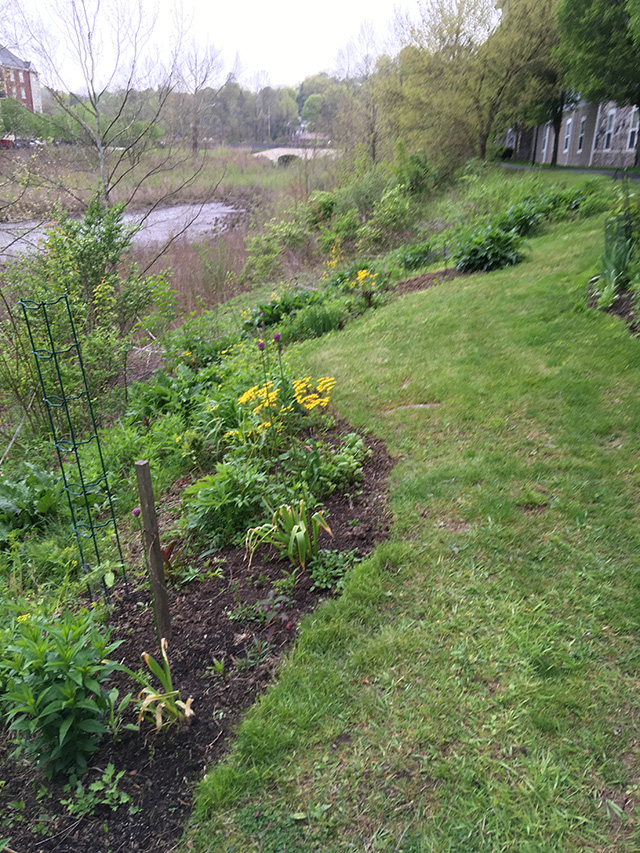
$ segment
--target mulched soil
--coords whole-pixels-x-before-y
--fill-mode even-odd
[[[460,272],[453,268],[449,268],[428,273],[398,282],[394,288],[394,292],[401,295],[407,293],[424,290],[467,274]]]
[[[636,337],[640,332],[640,323],[635,306],[635,301],[632,294],[627,292],[620,295],[614,302],[607,311],[611,314],[621,317],[625,322],[629,328],[630,333]]]
[[[193,804],[194,789],[207,766],[221,758],[231,745],[234,730],[245,711],[272,680],[281,658],[296,636],[301,618],[315,607],[323,594],[312,590],[310,577],[302,575],[296,583],[293,598],[269,625],[231,620],[226,612],[264,599],[275,580],[291,567],[272,552],[259,549],[249,569],[243,550],[228,548],[213,555],[185,554],[187,563],[199,566],[198,580],[169,586],[172,627],[169,654],[174,685],[185,699],[191,696],[196,717],[190,726],[166,728],[157,734],[153,725],[145,723],[142,733],[124,731],[116,744],[106,738],[92,757],[84,788],[100,778],[109,763],[126,772],[117,787],[129,795],[138,811],[130,816],[126,804],[114,812],[102,805],[85,817],[72,816],[60,802],[71,795],[63,790],[66,780],[47,781],[24,762],[17,763],[8,756],[13,749],[6,736],[0,747],[0,799],[0,838],[10,838],[8,850],[24,853],[51,851],[58,853],[87,853],[161,850],[166,852],[176,847]],[[324,533],[319,545],[339,551],[354,550],[362,557],[388,536],[390,522],[386,482],[392,463],[383,443],[367,436],[366,443],[372,452],[365,464],[364,479],[359,495],[335,496],[325,502],[333,538]],[[142,652],[148,651],[159,660],[148,591],[144,588],[115,594],[115,608],[110,618],[113,639],[122,639],[117,657],[134,670],[140,669]],[[224,659],[228,673],[221,677],[212,667],[213,659]],[[179,505],[179,483],[172,499],[163,500],[163,508]],[[133,689],[123,678],[117,685],[121,696]]]

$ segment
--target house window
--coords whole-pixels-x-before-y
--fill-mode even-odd
[[[604,143],[604,150],[610,150],[612,145],[612,139],[614,130],[615,112],[615,108],[609,112],[607,118]]]
[[[563,153],[567,153],[569,149],[571,137],[572,122],[572,118],[568,118],[567,120],[564,140]]]
[[[18,72],[19,78],[19,82],[24,82],[24,76],[22,71],[20,71]]]
[[[548,143],[550,126],[547,124],[545,127],[542,145],[541,157],[542,163],[545,160]]]
[[[634,106],[631,116],[630,126],[628,140],[628,149],[635,150],[637,145],[639,122],[640,115],[637,106]]]
[[[20,96],[22,100],[26,100],[26,95],[25,88],[26,87],[22,86],[20,88]]]
[[[13,69],[11,69],[10,72],[10,79],[11,81],[15,81],[15,73]]]
[[[578,143],[577,148],[577,152],[582,153],[584,141],[586,129],[586,123],[587,119],[586,116],[582,116],[580,122]]]

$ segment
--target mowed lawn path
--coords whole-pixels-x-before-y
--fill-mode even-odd
[[[383,438],[397,461],[391,484],[394,531],[392,540],[350,573],[342,598],[325,604],[304,623],[296,649],[282,667],[277,682],[247,716],[229,760],[209,772],[202,785],[189,843],[192,850],[279,851],[634,851],[640,849],[635,807],[640,806],[640,467],[640,341],[630,337],[621,320],[587,309],[587,283],[602,250],[602,218],[562,226],[530,241],[531,255],[523,265],[488,275],[475,275],[403,297],[341,332],[300,346],[294,356],[311,374],[336,376],[335,405],[339,415]]]

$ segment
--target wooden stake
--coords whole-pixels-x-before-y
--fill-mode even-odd
[[[137,461],[135,465],[137,481],[144,532],[144,545],[147,555],[152,589],[154,612],[159,643],[162,638],[171,639],[170,615],[157,520],[150,470],[148,461]]]

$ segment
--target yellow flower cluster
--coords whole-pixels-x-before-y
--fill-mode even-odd
[[[373,290],[376,285],[376,273],[371,273],[370,269],[362,269],[358,271],[355,280],[350,282],[349,286],[352,290],[356,288],[362,291]]]
[[[297,403],[308,411],[311,411],[317,407],[326,408],[329,402],[332,389],[336,386],[336,380],[332,377],[324,377],[318,380],[314,389],[313,387],[311,377],[304,377],[303,379],[293,380],[294,392]]]
[[[258,385],[254,386],[244,393],[238,400],[240,405],[244,405],[253,403],[257,401],[257,405],[252,410],[255,415],[259,414],[263,409],[276,407],[279,389],[275,387],[272,380],[263,385]]]

